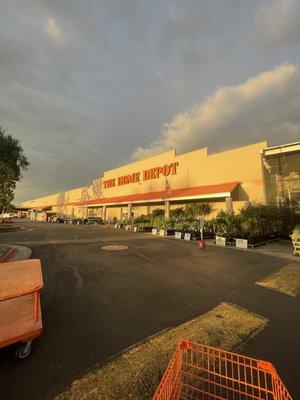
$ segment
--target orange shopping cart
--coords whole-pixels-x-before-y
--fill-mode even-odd
[[[277,373],[274,367],[271,363],[247,357],[223,350],[199,344],[195,344],[187,340],[181,340],[169,364],[152,400],[292,400],[292,399]]]
[[[36,259],[27,260],[3,263],[0,266],[0,348],[20,342],[21,343],[16,352],[16,357],[20,359],[26,358],[31,353],[32,345],[32,340],[41,335],[42,329],[42,321],[40,299],[40,291],[43,286],[42,274],[40,260]]]

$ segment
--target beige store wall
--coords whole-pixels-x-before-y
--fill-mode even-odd
[[[83,202],[83,205],[86,200],[93,198],[92,186],[85,186],[87,187],[78,188],[48,196],[24,202],[23,205],[25,207],[34,208],[38,208],[43,207],[52,206],[52,211],[66,215],[71,216],[74,208],[74,213],[78,216],[84,216],[86,211],[86,206],[75,206],[71,203]]]
[[[171,151],[140,161],[133,163],[105,172],[103,181],[114,179],[116,186],[102,189],[105,198],[141,193],[161,191],[165,190],[166,179],[173,189],[211,185],[234,181],[240,181],[242,189],[238,194],[239,199],[245,201],[247,200],[260,202],[263,201],[262,172],[260,151],[267,146],[267,142],[261,142],[256,144],[242,147],[215,154],[208,154],[206,148],[201,149],[188,153],[176,156],[175,151]],[[139,172],[141,179],[143,175],[143,171],[156,167],[161,167],[175,162],[178,163],[176,175],[162,176],[158,178],[144,181],[142,178],[140,182],[119,186],[117,178]]]
[[[241,181],[241,187],[235,195],[234,201],[263,201],[262,171],[260,151],[268,146],[266,141],[214,154],[208,154],[206,148],[176,156],[174,150],[143,160],[139,161],[105,172],[102,181],[113,179],[137,172],[142,175],[143,171],[177,162],[177,175],[162,176],[158,178],[130,184],[108,188],[102,188],[102,193],[104,198],[165,190],[167,179],[172,189],[210,185],[234,181]],[[91,185],[24,202],[22,206],[32,208],[37,207],[54,206],[52,211],[71,216],[81,217],[86,215],[86,208],[83,203],[88,199],[99,198],[100,194],[94,183],[100,180],[95,180]],[[119,217],[121,209],[108,208],[107,217]],[[75,206],[70,203],[82,202],[83,206]],[[154,204],[149,208],[153,209],[159,207]],[[143,212],[141,207],[141,213],[146,213],[146,207]]]

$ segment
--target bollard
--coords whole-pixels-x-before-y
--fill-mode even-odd
[[[205,244],[205,240],[199,240],[198,245],[200,249],[205,249],[206,245]]]

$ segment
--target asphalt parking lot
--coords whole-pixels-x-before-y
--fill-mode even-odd
[[[221,302],[232,303],[268,319],[268,325],[254,337],[246,341],[242,353],[254,357],[267,360],[273,363],[294,399],[300,398],[299,382],[300,366],[300,333],[299,299],[255,284],[260,279],[277,271],[289,263],[286,259],[265,255],[212,247],[201,250],[191,243],[95,226],[78,226],[44,223],[25,223],[27,230],[0,234],[1,243],[13,243],[31,247],[33,251],[32,258],[41,258],[45,285],[42,294],[42,310],[45,330],[41,338],[37,341],[34,353],[30,359],[18,362],[14,359],[12,347],[0,350],[0,397],[7,400],[49,399],[65,390],[71,382],[130,346],[168,328],[176,326],[210,310]],[[104,251],[101,246],[113,244],[125,245],[128,249],[121,251]]]

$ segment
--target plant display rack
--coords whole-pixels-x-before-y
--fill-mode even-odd
[[[293,245],[293,252],[294,256],[300,256],[300,224],[297,224],[294,230],[292,235],[291,236],[292,241]]]
[[[300,237],[298,238],[293,239],[293,247],[294,251],[293,252],[294,256],[300,256]]]

